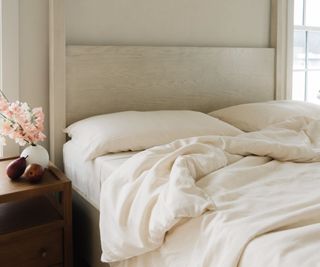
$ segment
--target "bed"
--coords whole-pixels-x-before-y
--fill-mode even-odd
[[[102,243],[102,260],[116,266],[144,267],[153,266],[269,266],[270,262],[275,266],[315,266],[320,260],[316,252],[319,245],[320,196],[318,192],[320,163],[320,107],[312,104],[289,101],[272,101],[239,105],[215,111],[208,115],[197,112],[186,111],[124,112],[96,116],[74,123],[66,129],[72,139],[64,145],[65,171],[72,180],[76,194],[75,199],[77,236],[84,252],[88,253],[95,246],[95,259],[99,258]],[[148,126],[141,131],[113,124],[115,117],[125,123],[142,116],[141,122]],[[191,133],[189,138],[177,138],[169,135],[174,131],[182,135],[188,131],[189,123],[198,130],[205,124],[202,133]],[[166,125],[177,113],[179,117],[179,126]],[[164,145],[150,145],[150,140],[158,142],[165,134],[172,142],[160,140]],[[132,152],[109,153],[109,150],[119,146],[124,150],[136,150]],[[209,115],[233,121],[239,128],[213,118]],[[151,120],[156,122],[150,127],[146,114],[156,115]],[[113,126],[116,130],[116,141],[124,142],[114,142],[114,133],[109,131]],[[145,150],[140,151],[141,139],[147,146]],[[81,139],[88,126],[90,135]],[[100,235],[96,230],[100,219]],[[152,138],[146,142],[142,135]],[[89,144],[81,148],[85,139]],[[158,118],[169,115],[164,121]],[[204,118],[202,125],[197,122]],[[132,135],[138,138],[129,140]],[[133,124],[140,124],[136,119]],[[133,149],[138,144],[138,149]]]
[[[68,46],[66,61],[66,109],[65,113],[66,125],[93,115],[117,112],[127,110],[138,110],[142,111],[155,110],[195,110],[205,112],[237,104],[260,101],[272,100],[274,96],[274,49],[177,47],[152,47]],[[92,267],[101,265],[100,260],[101,253],[99,229],[98,191],[94,190],[96,195],[94,197],[84,193],[90,188],[82,189],[77,187],[77,180],[69,168],[70,162],[77,160],[71,156],[70,161],[66,151],[64,160],[66,173],[73,180],[74,188],[74,214],[75,244],[81,244],[80,253]],[[238,88],[242,82],[244,90]],[[104,161],[99,158],[95,161]],[[251,62],[246,62],[249,57]],[[91,171],[90,177],[94,176]],[[60,150],[55,149],[56,153]]]
[[[274,48],[161,47],[131,46],[65,46],[63,14],[63,1],[51,1],[50,62],[50,153],[52,161],[64,169],[73,182],[74,238],[77,252],[91,267],[109,266],[101,261],[102,248],[104,250],[103,259],[109,261],[123,260],[118,266],[212,266],[235,266],[240,262],[244,266],[260,266],[256,256],[255,245],[242,238],[242,243],[229,254],[225,240],[229,240],[233,246],[237,241],[231,236],[219,236],[217,240],[209,239],[212,247],[204,245],[209,240],[196,229],[203,229],[198,225],[206,225],[219,200],[204,202],[198,206],[197,212],[184,215],[182,220],[165,222],[170,228],[166,227],[157,232],[159,238],[155,241],[142,231],[145,239],[153,242],[144,244],[142,252],[139,242],[127,245],[123,238],[113,238],[114,243],[107,244],[106,240],[114,234],[119,236],[123,235],[134,240],[135,233],[142,229],[133,227],[127,231],[120,232],[116,212],[124,213],[111,199],[118,200],[116,193],[122,194],[115,181],[125,181],[126,175],[134,180],[140,177],[125,172],[129,168],[138,168],[137,160],[168,153],[162,146],[140,151],[102,154],[90,159],[84,157],[80,145],[72,140],[67,142],[63,129],[76,122],[92,116],[104,114],[113,114],[124,111],[189,110],[205,113],[241,104],[275,100],[277,82],[275,78],[276,52]],[[211,143],[208,155],[214,156],[218,153],[229,153],[227,172],[233,173],[234,169],[251,167],[262,168],[279,168],[277,164],[271,157],[284,162],[285,166],[300,163],[296,167],[312,164],[314,170],[319,168],[317,161],[317,153],[312,146],[304,151],[303,144],[296,146],[288,141],[301,139],[300,130],[308,128],[313,139],[317,141],[317,123],[309,119],[310,117],[297,116],[292,122],[274,121],[270,124],[276,123],[276,128],[271,131],[285,132],[279,145],[268,131],[253,135],[241,132],[238,136],[217,138],[211,136],[207,138],[199,137],[174,142],[164,148],[170,150],[188,145],[204,147]],[[312,191],[312,211],[307,214],[308,219],[306,225],[312,243],[318,234],[317,227],[318,214],[316,193]],[[293,230],[293,234],[286,235],[288,247],[278,248],[278,251],[295,251],[297,247],[294,242],[304,235]],[[229,112],[212,114],[216,117],[235,125],[232,114],[240,114],[241,110],[234,109]],[[104,211],[102,225],[112,224],[114,229],[103,229],[103,241],[100,237],[99,218],[102,207]],[[256,239],[261,252],[267,249],[264,244],[272,244],[273,240],[263,236]],[[267,121],[258,117],[254,125],[245,125],[243,129],[248,132],[261,130],[254,128],[257,123]],[[206,249],[213,250],[218,248],[221,244],[220,258],[212,260],[212,253],[205,253]],[[232,150],[234,142],[253,149],[249,151]],[[271,149],[268,155],[260,152],[267,150],[263,139],[271,140]],[[280,256],[275,258],[272,253],[264,260],[274,259],[273,266],[279,265]],[[139,227],[138,220],[145,217],[138,213],[136,219],[129,216],[134,225]],[[301,255],[311,255],[315,247],[311,244]],[[123,245],[128,254],[123,256],[122,251],[112,249]],[[194,254],[201,255],[201,264],[194,258],[185,257]],[[208,235],[225,231],[218,227],[213,233],[207,227]],[[280,154],[290,146],[293,154],[287,155]],[[297,173],[308,173],[311,180],[310,168],[301,169]],[[299,225],[299,219],[290,226],[283,224],[278,229]],[[232,186],[221,181],[215,188]],[[283,238],[280,231],[275,231],[275,240]],[[223,196],[216,192],[223,206],[229,206],[223,201]],[[149,195],[138,195],[149,204]],[[254,114],[254,108],[241,114]],[[314,257],[308,261],[311,265],[318,258]],[[210,166],[211,172],[220,166]],[[199,239],[190,239],[189,236],[199,236]],[[189,246],[190,242],[196,242],[197,246]],[[313,185],[317,185],[317,179],[313,178]],[[290,132],[293,126],[297,134]],[[248,154],[256,156],[245,159]],[[298,108],[289,108],[289,113]],[[241,224],[244,229],[250,224]],[[234,228],[229,231],[239,234]],[[233,144],[223,148],[222,144]],[[239,214],[245,214],[246,210],[241,210]],[[230,204],[233,199],[225,198]],[[261,188],[269,187],[267,182]],[[246,244],[249,248],[243,253]],[[160,255],[169,255],[165,259]],[[209,178],[203,181],[211,182]],[[301,158],[295,156],[302,154]],[[213,147],[220,149],[218,152]]]

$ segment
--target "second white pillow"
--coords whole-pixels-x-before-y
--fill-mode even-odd
[[[288,119],[297,116],[305,116],[320,119],[320,105],[304,102],[298,101],[285,100],[281,101],[273,101],[258,103],[252,103],[233,106],[222,109],[208,113],[212,116],[222,120],[233,125],[238,128],[246,132],[250,132],[260,130],[271,125]]]

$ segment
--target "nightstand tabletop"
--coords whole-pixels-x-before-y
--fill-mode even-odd
[[[6,173],[6,167],[14,158],[8,159],[0,159],[0,203],[2,203],[25,198],[41,195],[51,192],[58,192],[63,190],[66,183],[70,183],[70,182],[63,173],[52,164],[45,171],[43,178],[40,182],[36,183],[30,183],[22,178],[14,181],[9,178]]]

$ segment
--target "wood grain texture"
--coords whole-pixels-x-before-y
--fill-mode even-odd
[[[64,219],[65,223],[64,230],[64,266],[67,267],[72,267],[73,265],[73,248],[72,227],[72,190],[71,183],[66,183],[65,186],[63,193],[63,198],[62,200],[64,208],[63,207],[64,213]]]
[[[92,115],[130,110],[190,109],[205,112],[237,104],[270,100],[274,99],[274,48],[224,48],[202,47],[158,47],[126,46],[67,46],[67,53],[66,82],[67,108],[66,119],[68,124]]]
[[[25,199],[30,197],[42,195],[50,192],[54,192],[63,191],[65,184],[69,184],[71,182],[60,172],[58,172],[56,167],[50,165],[49,169],[46,169],[42,179],[39,183],[33,184],[30,183],[24,179],[20,179],[16,181],[12,181],[6,174],[6,168],[12,159],[4,159],[0,161],[0,203],[3,203],[11,201],[15,201],[21,199]]]
[[[18,267],[22,266],[29,267],[44,267],[62,263],[63,261],[63,250],[61,245],[63,238],[62,229],[56,229],[58,230],[44,232],[34,233],[30,233],[24,236],[20,236],[15,240],[0,240],[0,248],[1,246],[0,255],[1,263],[7,267]]]
[[[31,198],[26,200],[9,202],[0,204],[0,235],[34,227],[34,226],[41,225],[56,221],[61,221],[63,217],[61,217],[55,208],[51,204],[48,199],[44,196],[38,196],[40,197]]]
[[[6,167],[12,159],[0,159],[0,257],[2,266],[10,266],[14,267],[19,266],[51,266],[63,263],[63,267],[72,267],[72,228],[71,183],[60,170],[50,163],[49,167],[45,172],[41,181],[35,184],[31,184],[22,178],[16,181],[11,181],[5,171]],[[46,198],[48,193],[51,198]],[[56,203],[53,204],[54,199]],[[54,194],[55,198],[51,195]]]

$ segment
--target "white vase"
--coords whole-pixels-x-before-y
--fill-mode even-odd
[[[49,163],[49,156],[48,152],[43,146],[39,145],[30,145],[23,150],[20,156],[22,157],[26,157],[27,164],[31,164],[33,163],[41,165],[43,168],[47,168]]]

